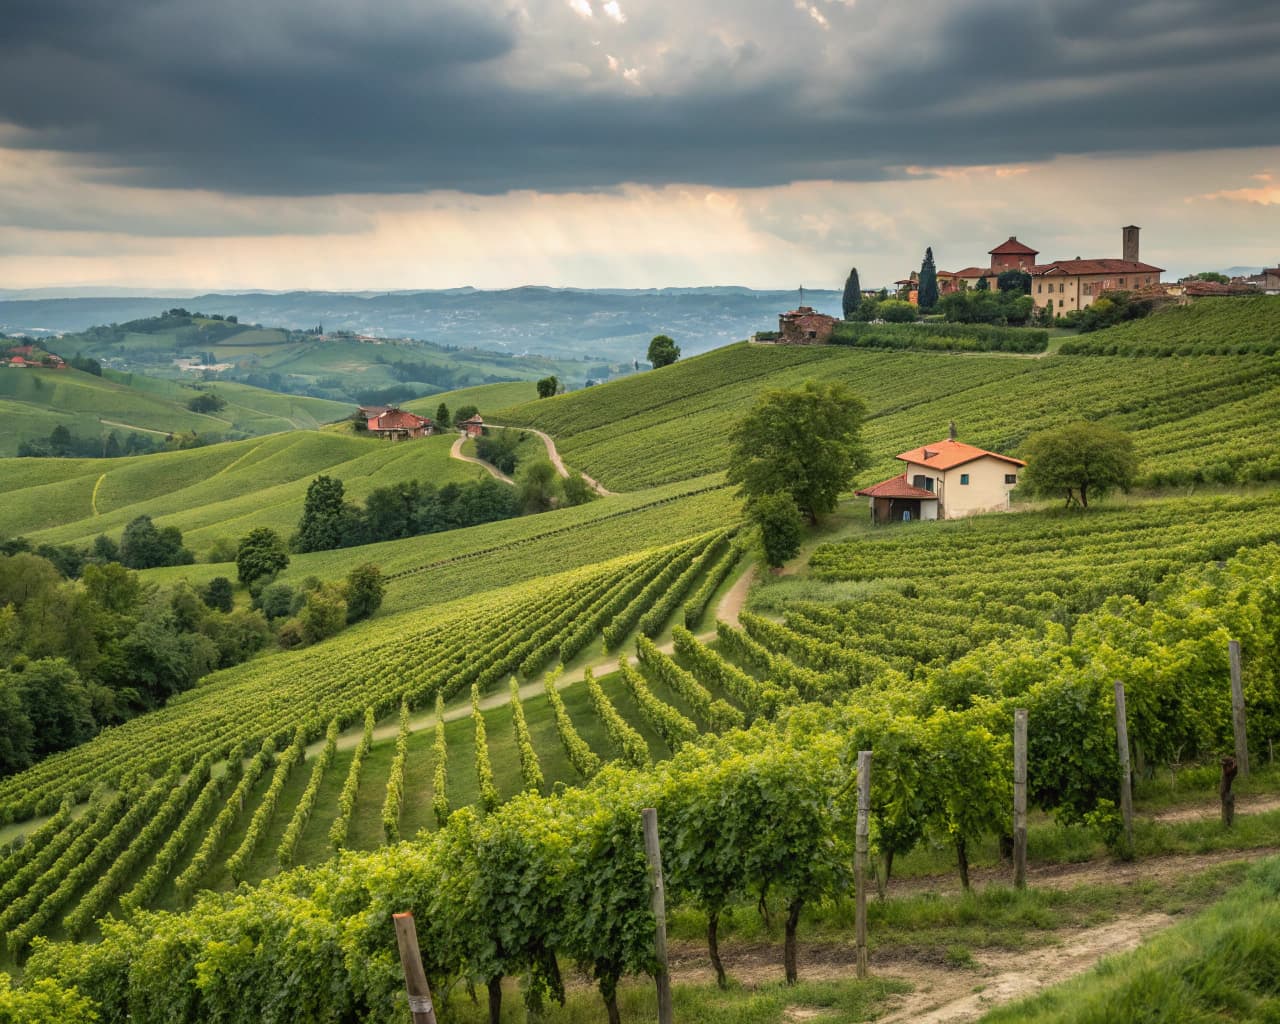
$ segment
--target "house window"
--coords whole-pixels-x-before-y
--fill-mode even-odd
[[[1083,293],[1086,295],[1092,295],[1092,285],[1089,283],[1085,283],[1083,286]]]
[[[1059,308],[1063,307],[1064,303],[1064,300],[1060,299],[1058,301],[1058,306]]]
[[[968,473],[963,473],[960,477],[960,485],[968,485],[970,482],[970,477]]]
[[[916,475],[913,479],[912,486],[933,492],[934,487],[933,478],[922,475]]]
[[[1065,282],[1060,282],[1059,285],[1058,291],[1061,293],[1065,292]]]
[[[1123,287],[1126,282],[1126,278],[1122,277],[1118,279],[1118,284]]]
[[[1042,283],[1037,283],[1037,293],[1041,293],[1043,289]]]
[[[1005,474],[1004,479],[1004,483],[1007,485],[1017,485],[1017,474]]]

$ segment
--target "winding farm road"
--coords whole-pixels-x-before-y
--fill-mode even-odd
[[[498,429],[516,429],[531,433],[539,437],[545,444],[549,459],[559,475],[563,478],[568,478],[570,473],[559,454],[552,437],[543,431],[528,427],[505,427],[499,424],[485,424]],[[592,478],[583,473],[582,477],[593,490],[601,496],[610,496],[618,493],[608,490]]]
[[[514,487],[514,480],[486,461],[463,454],[462,447],[467,439],[466,435],[460,434],[452,446],[450,452],[450,457],[456,460],[474,464],[484,468],[492,477]]]

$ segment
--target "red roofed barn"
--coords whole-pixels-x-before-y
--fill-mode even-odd
[[[838,321],[835,317],[818,313],[810,306],[801,306],[796,309],[779,315],[779,342],[786,344],[825,344],[830,338]]]

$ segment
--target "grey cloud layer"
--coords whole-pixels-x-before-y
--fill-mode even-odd
[[[857,0],[704,0],[621,1],[626,21],[574,13],[565,0],[224,0],[7,0],[0,74],[0,121],[16,126],[16,145],[68,153],[100,179],[142,186],[204,188],[243,194],[295,195],[452,189],[478,193],[605,188],[624,182],[754,186],[817,178],[872,180],[900,174],[902,167],[1028,161],[1065,153],[1134,152],[1267,145],[1280,138],[1280,17],[1271,1],[1083,0],[1052,6],[1021,0]]]

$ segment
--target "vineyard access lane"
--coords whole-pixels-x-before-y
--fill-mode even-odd
[[[755,567],[751,566],[743,572],[717,605],[715,618],[736,626],[751,583],[755,576]],[[596,661],[563,673],[556,683],[557,691],[582,680],[588,667],[598,679],[619,669],[619,659],[614,657]],[[409,717],[409,734],[435,726],[435,711],[424,707]],[[499,689],[481,698],[480,710],[490,710],[504,706],[511,700],[507,689]],[[337,750],[353,749],[360,741],[363,734],[362,727],[353,726],[338,737]],[[374,729],[373,742],[394,739],[399,731],[398,720],[388,720]],[[524,684],[518,689],[522,701],[544,694],[543,676]],[[444,720],[448,722],[469,717],[472,712],[469,700],[445,711]],[[305,757],[310,761],[324,746],[324,739],[312,743],[306,748]],[[697,639],[704,643],[715,640],[716,632],[711,630],[698,635]],[[671,641],[658,647],[663,654],[671,654],[675,650]]]

